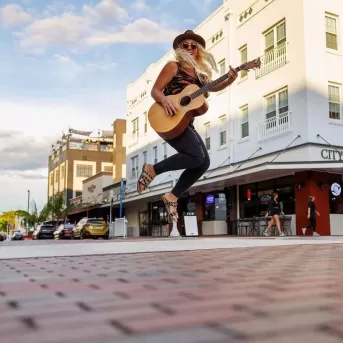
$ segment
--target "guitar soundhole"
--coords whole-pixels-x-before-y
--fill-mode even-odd
[[[180,103],[181,106],[186,106],[190,104],[192,99],[191,98],[190,96],[185,96],[181,98]]]

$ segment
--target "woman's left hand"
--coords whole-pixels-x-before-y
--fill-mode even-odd
[[[238,76],[238,72],[230,65],[230,67],[229,65],[230,69],[228,73],[229,77],[228,80],[229,78],[229,85],[235,81],[235,80]]]

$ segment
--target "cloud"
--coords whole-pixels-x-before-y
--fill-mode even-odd
[[[8,4],[0,9],[0,21],[4,27],[10,27],[22,25],[26,24],[32,21],[33,19],[31,15],[23,10],[22,6],[21,6],[17,4]]]
[[[144,11],[149,9],[149,8],[145,2],[145,0],[137,0],[130,6],[134,9],[138,11]]]
[[[167,42],[174,38],[177,32],[162,28],[158,23],[151,20],[144,18],[142,18],[135,21],[124,26],[120,32],[108,32],[104,31],[95,33],[90,37],[86,39],[86,43],[92,46],[103,45],[107,45],[120,42],[141,43],[162,43]]]
[[[6,171],[0,171],[2,177],[6,177],[14,179],[18,179],[37,180],[44,180],[48,179],[48,170],[46,167],[45,169],[41,169],[24,171],[18,171],[14,170]]]
[[[1,165],[0,169],[3,173],[4,171],[13,175],[18,171],[22,172],[25,171],[30,171],[47,167],[47,157],[49,153],[51,138],[37,138],[33,136],[27,136],[24,132],[11,130],[0,130],[0,157]]]
[[[77,14],[70,11],[47,18],[35,20],[23,30],[14,34],[19,38],[19,43],[22,48],[38,54],[44,53],[47,48],[69,48],[70,51],[75,52],[85,51],[91,47],[113,44],[120,42],[141,43],[164,43],[174,37],[176,33],[171,30],[165,28],[156,22],[145,18],[141,18],[132,22],[128,22],[130,19],[126,9],[120,7],[115,0],[103,0],[95,6],[85,5],[82,8],[82,14]],[[132,4],[138,9],[142,10],[148,8],[143,0],[139,0]],[[59,8],[63,8],[64,3],[59,3]]]
[[[0,199],[0,212],[8,210],[27,210],[28,193],[27,190],[30,190],[31,201],[33,198],[36,202],[38,210],[39,208],[40,210],[47,201],[47,184],[46,180],[25,178],[9,176],[6,174],[0,172],[0,182],[1,196],[2,202]]]
[[[70,57],[57,54],[53,56],[60,62],[64,64],[65,63],[69,63],[73,64],[75,63]]]
[[[69,74],[72,71],[76,72],[75,73],[86,70],[87,68],[90,69],[94,69],[106,71],[115,68],[118,64],[114,62],[107,62],[105,61],[96,63],[88,62],[84,64],[77,63],[72,59],[68,56],[64,55],[55,54],[54,57],[63,67],[70,68],[66,70]]]
[[[87,5],[83,5],[83,11],[84,15],[94,23],[103,24],[107,22],[112,22],[117,20],[120,21],[130,19],[126,9],[123,8],[118,5],[115,0],[103,0],[98,4],[94,7]]]
[[[72,12],[76,10],[76,7],[73,5],[64,3],[64,1],[56,0],[49,4],[47,5],[43,13],[44,16],[46,17],[53,16],[61,14],[65,12]]]
[[[25,49],[43,49],[50,46],[69,46],[71,47],[83,40],[86,35],[91,33],[90,25],[83,17],[70,13],[66,13],[62,15],[35,21],[27,27],[20,33],[15,34],[20,38],[20,46]]]
[[[190,18],[185,18],[184,21],[185,24],[195,25],[196,23],[196,21],[194,19]]]

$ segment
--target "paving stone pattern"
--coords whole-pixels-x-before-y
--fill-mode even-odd
[[[174,252],[51,258],[40,258],[9,260],[0,260],[0,343],[113,343],[222,343],[226,342],[259,343],[284,343],[293,342],[330,343],[343,342],[343,244],[330,245],[318,245],[188,251]]]

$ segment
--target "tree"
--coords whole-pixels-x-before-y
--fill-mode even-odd
[[[65,203],[64,194],[65,193],[61,192],[55,195],[47,204],[47,210],[54,220],[59,220],[66,216],[66,210]]]
[[[7,225],[11,224],[13,225],[15,224],[16,212],[14,211],[5,211],[7,212],[3,212],[0,216],[0,230],[5,230],[7,229]]]
[[[47,220],[48,216],[49,216],[49,212],[47,204],[44,206],[42,210],[38,213],[37,207],[35,201],[33,201],[32,204],[33,209],[31,213],[22,210],[16,211],[16,215],[24,218],[26,223],[31,227],[36,227],[36,224],[44,221]]]

